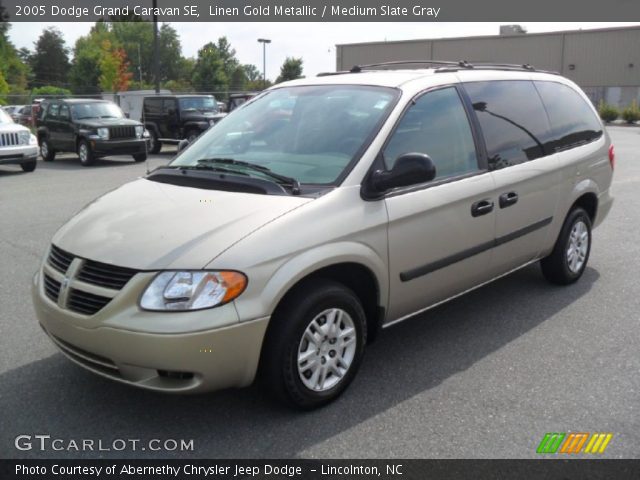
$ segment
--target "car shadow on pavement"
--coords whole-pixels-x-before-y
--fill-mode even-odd
[[[323,409],[310,412],[292,411],[268,399],[259,387],[190,396],[163,395],[124,386],[92,374],[74,365],[60,354],[11,370],[0,376],[0,456],[23,457],[133,457],[288,458],[370,419],[422,392],[433,388],[530,331],[545,321],[561,321],[560,317],[552,317],[588,293],[600,276],[595,269],[588,267],[579,283],[565,287],[552,286],[544,281],[537,265],[533,265],[387,330],[368,349],[360,371],[354,382],[341,398]],[[61,452],[17,451],[13,444],[15,436],[45,434],[64,439],[103,439],[104,443],[117,439],[194,439],[194,452]]]

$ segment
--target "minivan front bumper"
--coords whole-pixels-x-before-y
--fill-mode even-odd
[[[35,276],[32,288],[33,301],[37,317],[43,329],[58,348],[72,361],[93,372],[120,382],[156,391],[179,393],[191,393],[247,386],[253,381],[258,365],[262,343],[269,319],[265,317],[212,329],[174,333],[161,333],[132,330],[112,325],[129,323],[133,326],[154,325],[154,316],[165,317],[159,323],[163,323],[170,314],[178,324],[185,319],[185,313],[163,313],[138,311],[136,318],[110,318],[113,322],[96,322],[94,317],[83,317],[60,307],[45,295],[41,273]],[[217,316],[238,316],[232,303],[221,307],[188,313],[189,321],[185,322],[185,331],[189,324],[208,322]],[[121,316],[131,311],[131,307],[122,311]]]

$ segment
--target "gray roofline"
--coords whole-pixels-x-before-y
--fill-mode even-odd
[[[351,46],[379,45],[394,44],[400,44],[426,42],[462,40],[479,39],[494,39],[498,38],[507,39],[558,35],[569,34],[584,34],[606,32],[613,31],[636,30],[640,30],[640,24],[634,26],[608,27],[593,29],[561,30],[555,31],[508,35],[481,35],[471,36],[449,37],[428,38],[385,41],[378,41],[338,44],[334,47]]]

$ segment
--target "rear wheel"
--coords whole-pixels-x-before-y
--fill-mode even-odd
[[[591,234],[591,219],[585,210],[579,207],[572,210],[566,218],[552,253],[541,261],[541,266],[543,274],[547,280],[555,284],[564,285],[576,282],[582,275],[586,267],[590,252],[592,235]]]
[[[200,134],[200,132],[196,130],[191,130],[187,132],[186,138],[189,143],[190,144],[194,142],[198,137]]]
[[[159,138],[157,133],[154,129],[150,129],[152,130],[149,130],[150,136],[148,142],[149,142],[149,146],[148,150],[151,154],[155,154],[159,153],[162,147],[162,143],[159,140]]]
[[[33,161],[26,162],[21,164],[21,167],[23,171],[27,172],[31,172],[35,170],[37,165],[37,161],[33,159]]]
[[[351,290],[336,282],[321,279],[311,281],[296,290],[277,311],[269,328],[262,357],[262,379],[268,388],[280,398],[298,408],[309,409],[319,407],[337,398],[348,386],[356,375],[363,356],[366,340],[366,318],[360,301]]]
[[[135,162],[142,162],[146,160],[147,158],[147,154],[145,153],[140,153],[138,154],[134,154],[133,157]]]
[[[93,165],[95,161],[94,155],[89,144],[86,140],[81,140],[78,145],[78,155],[82,165],[87,166]]]
[[[55,151],[51,147],[49,141],[45,138],[40,138],[40,152],[42,157],[44,161],[50,162],[55,159]]]

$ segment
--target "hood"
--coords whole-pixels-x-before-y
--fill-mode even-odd
[[[155,182],[143,178],[127,184],[95,200],[78,213],[54,235],[53,241],[55,245],[77,256],[105,263],[141,270],[184,269],[201,269],[226,249],[274,219],[312,200],[311,199],[281,195],[266,195],[198,189]]]
[[[108,127],[115,126],[131,126],[142,125],[139,121],[134,120],[125,118],[120,118],[116,119],[112,118],[106,118],[104,119],[83,119],[77,120],[78,124],[90,128]]]
[[[214,119],[220,117],[220,112],[206,111],[184,111],[180,114],[183,121],[207,121],[210,119]]]
[[[0,124],[0,133],[13,133],[23,131],[28,131],[30,130],[26,127],[19,124],[13,123],[2,123],[4,124]]]

